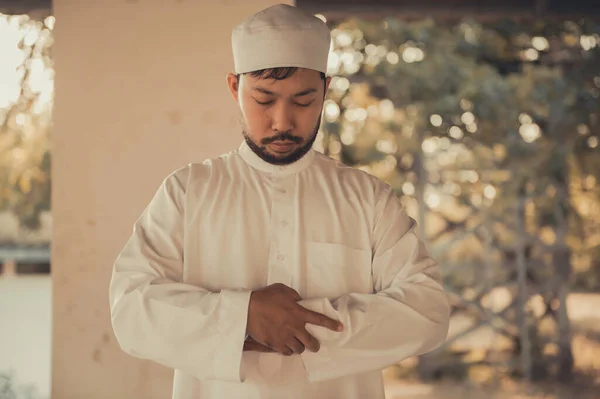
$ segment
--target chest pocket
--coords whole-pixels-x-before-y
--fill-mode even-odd
[[[341,244],[320,242],[308,242],[307,247],[307,259],[305,295],[307,298],[324,297],[334,299],[349,293],[371,293],[373,289],[371,269],[372,255],[371,251],[352,248]]]

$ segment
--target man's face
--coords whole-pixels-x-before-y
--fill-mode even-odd
[[[240,76],[239,82],[235,74],[229,74],[227,78],[228,86],[242,113],[243,134],[250,148],[265,161],[274,164],[289,164],[295,162],[309,151],[316,137],[320,125],[325,89],[329,84],[330,78],[324,83],[318,71],[299,68],[292,76],[282,80],[256,78],[249,74]]]

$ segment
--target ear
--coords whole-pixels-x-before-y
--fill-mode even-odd
[[[330,77],[326,77],[325,86],[325,95],[326,95],[330,85],[332,78]]]
[[[236,102],[239,102],[239,85],[240,83],[236,74],[232,73],[229,73],[226,78],[226,82],[229,90],[233,98]]]

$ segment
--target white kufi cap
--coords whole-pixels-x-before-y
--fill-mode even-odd
[[[253,15],[243,22],[235,27],[232,33],[232,42],[235,73],[240,74],[264,69],[280,67],[298,67],[310,69],[326,73],[331,38],[329,28],[322,20],[295,7],[283,4],[279,4],[268,8]]]

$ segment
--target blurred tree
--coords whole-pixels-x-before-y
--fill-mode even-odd
[[[590,21],[573,22],[504,20],[483,23],[475,21],[441,22],[432,20],[404,21],[396,19],[369,21],[355,20],[329,21],[333,29],[333,46],[328,72],[335,76],[325,110],[322,150],[348,164],[367,170],[389,182],[418,219],[437,258],[444,264],[448,282],[460,292],[482,291],[474,297],[480,301],[486,291],[512,280],[516,306],[525,307],[528,296],[524,284],[534,284],[544,297],[548,311],[558,325],[558,375],[568,379],[572,368],[569,325],[565,307],[552,305],[556,299],[563,306],[572,266],[582,264],[578,272],[590,271],[592,256],[585,256],[600,245],[600,188],[597,183],[600,178],[600,26]],[[506,315],[523,324],[527,316],[513,307]],[[517,340],[539,336],[524,326]],[[491,262],[497,267],[482,279],[482,272]],[[526,344],[529,351],[539,346],[537,342]]]
[[[39,225],[39,213],[50,209],[50,153],[49,134],[51,126],[51,118],[53,94],[53,73],[51,57],[52,33],[54,18],[49,16],[42,22],[29,19],[27,15],[9,16],[0,14],[0,35],[3,39],[0,43],[0,84],[3,89],[0,93],[0,209],[15,212],[24,227],[35,228]]]

